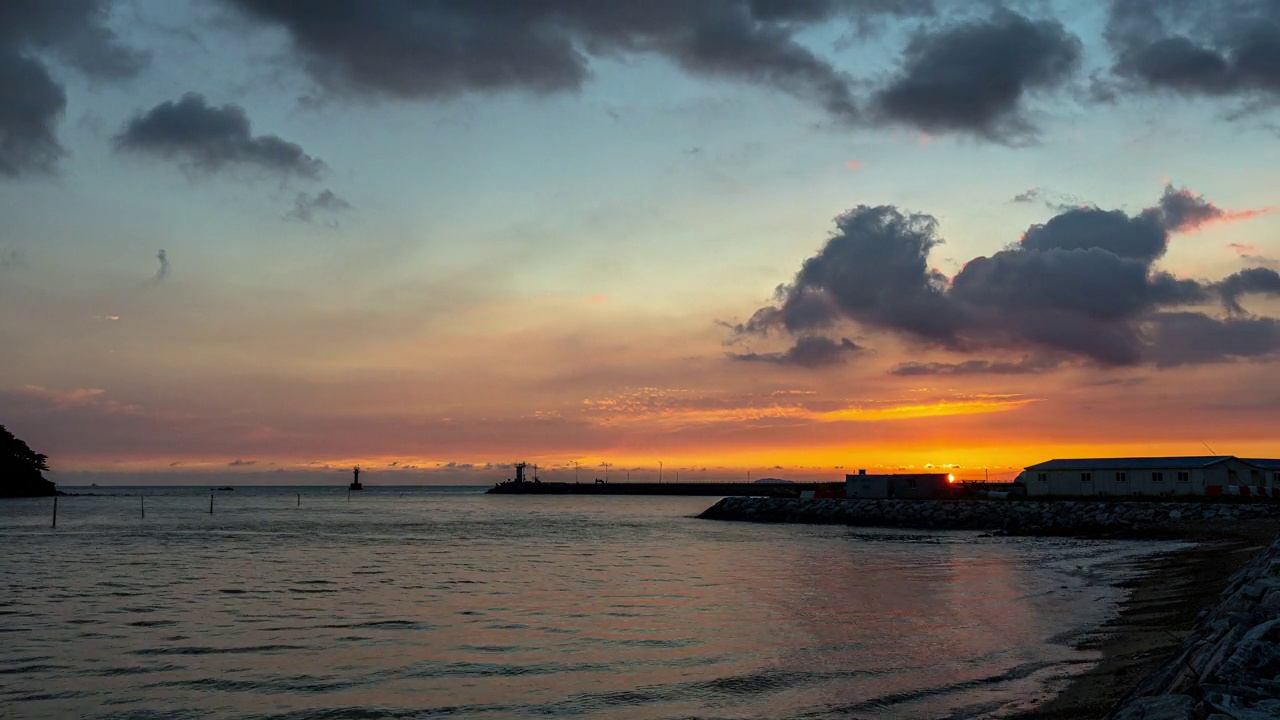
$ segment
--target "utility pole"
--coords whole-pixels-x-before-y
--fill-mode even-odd
[[[659,482],[661,485],[663,478],[663,462],[659,461],[660,471]]]
[[[605,477],[604,479],[607,484],[608,480],[608,473],[609,463],[605,462],[601,463],[604,468],[605,472]]]
[[[579,479],[579,462],[575,460],[576,461],[572,461],[575,469],[575,483],[578,483]]]

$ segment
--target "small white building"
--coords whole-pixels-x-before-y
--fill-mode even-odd
[[[1027,467],[1021,478],[1028,496],[1198,496],[1228,494],[1271,495],[1274,489],[1280,489],[1280,479],[1260,464],[1277,461],[1246,460],[1230,456],[1189,456],[1184,457],[1055,459]]]

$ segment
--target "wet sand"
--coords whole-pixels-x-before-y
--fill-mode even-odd
[[[1280,535],[1280,521],[1272,520],[1237,521],[1223,527],[1187,526],[1176,534],[1198,544],[1193,548],[1165,553],[1138,564],[1137,577],[1120,585],[1130,590],[1116,618],[1078,642],[1080,648],[1100,650],[1103,656],[1095,667],[1072,678],[1061,693],[1039,708],[1016,715],[1016,720],[1079,720],[1103,718],[1144,678],[1168,662],[1192,627],[1200,611],[1216,602],[1231,576]]]

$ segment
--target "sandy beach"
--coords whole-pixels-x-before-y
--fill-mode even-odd
[[[1080,720],[1102,718],[1143,679],[1167,662],[1192,627],[1200,611],[1216,602],[1231,576],[1280,535],[1280,522],[1273,520],[1239,521],[1224,527],[1187,526],[1180,535],[1198,544],[1194,548],[1171,551],[1147,560],[1137,568],[1140,575],[1122,585],[1131,591],[1122,604],[1118,616],[1080,641],[1080,647],[1100,650],[1103,656],[1095,667],[1071,679],[1062,692],[1038,709],[1017,715],[1017,720]]]

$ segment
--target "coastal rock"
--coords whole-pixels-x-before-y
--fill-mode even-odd
[[[1195,503],[1152,502],[1062,502],[991,500],[822,499],[810,500],[751,497],[730,497],[720,501],[699,516],[704,519],[891,527],[919,529],[965,529],[990,531],[1003,535],[1046,535],[1120,537],[1175,537],[1182,531],[1187,523],[1223,522],[1214,506]],[[1240,518],[1280,518],[1280,503],[1260,502],[1255,504],[1232,506],[1232,512]]]
[[[1162,696],[1140,698],[1129,704],[1119,713],[1112,716],[1114,720],[1189,720],[1194,717],[1192,713],[1195,703],[1192,698],[1184,695],[1166,695]]]
[[[1232,578],[1218,603],[1200,615],[1195,626],[1171,661],[1138,685],[1130,699],[1109,716],[1112,720],[1165,716],[1140,714],[1152,707],[1179,707],[1187,700],[1193,701],[1190,711],[1170,718],[1255,720],[1280,718],[1280,599],[1280,538]]]

